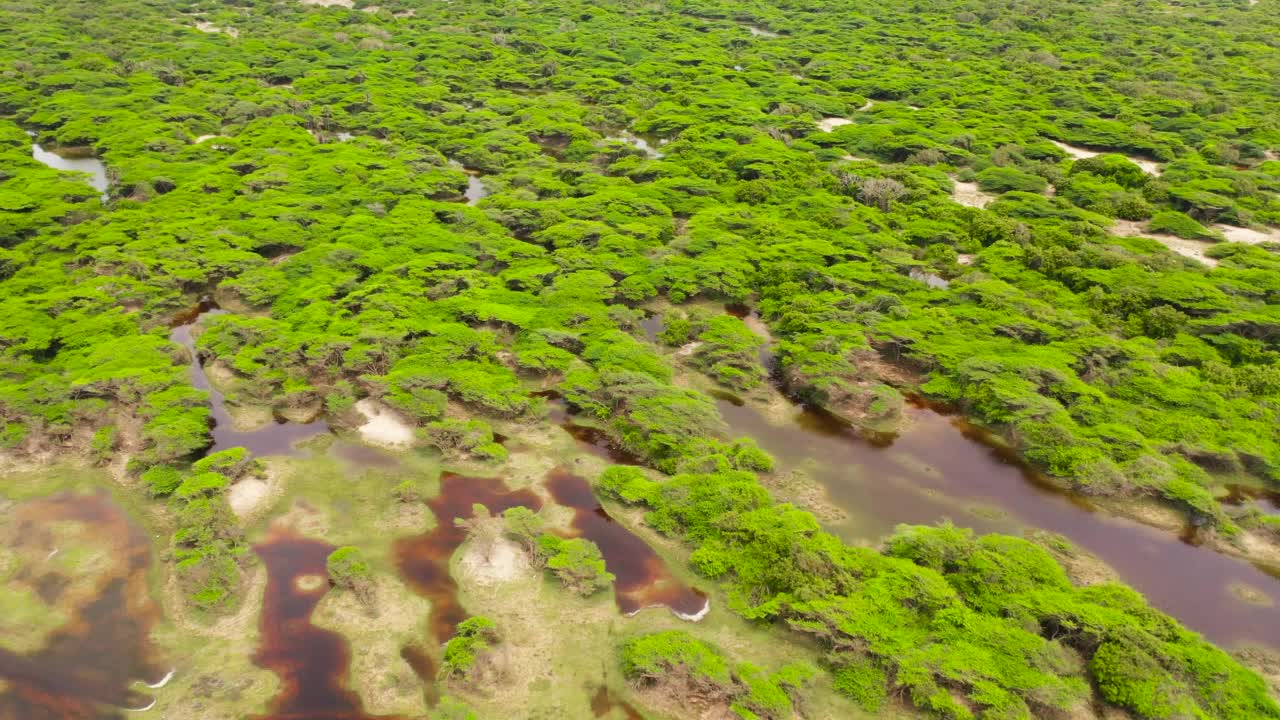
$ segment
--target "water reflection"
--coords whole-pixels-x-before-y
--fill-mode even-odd
[[[876,541],[900,523],[931,524],[948,518],[982,532],[1020,533],[1027,525],[1058,533],[1112,565],[1126,582],[1145,594],[1151,603],[1218,644],[1264,643],[1280,647],[1280,611],[1236,598],[1229,587],[1240,583],[1259,590],[1273,603],[1280,603],[1280,583],[1243,560],[1185,544],[1165,531],[1094,511],[1089,501],[1059,491],[1046,478],[1018,463],[1012,451],[1000,451],[984,443],[984,430],[917,404],[907,407],[907,428],[894,438],[880,438],[878,445],[817,411],[801,409],[784,425],[774,426],[754,409],[722,401],[717,405],[735,435],[751,436],[778,459],[782,469],[804,465],[825,487],[831,501],[850,514],[850,522],[831,528],[849,540]],[[975,505],[996,509],[997,513],[969,511]]]
[[[39,162],[54,169],[80,173],[88,175],[87,181],[89,185],[99,192],[101,200],[105,203],[109,198],[106,192],[109,185],[105,163],[93,155],[90,148],[60,148],[55,151],[46,150],[40,144],[32,142],[32,157]]]

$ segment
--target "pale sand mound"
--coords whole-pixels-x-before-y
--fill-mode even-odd
[[[463,576],[478,585],[485,586],[509,582],[525,576],[530,567],[529,561],[523,550],[514,542],[504,539],[498,539],[489,550],[487,557],[478,543],[469,543],[468,548],[458,564]]]
[[[1213,247],[1213,243],[1182,238],[1169,234],[1149,232],[1143,229],[1140,223],[1123,220],[1116,220],[1110,230],[1111,234],[1123,237],[1143,237],[1153,239],[1163,244],[1173,252],[1196,260],[1210,267],[1218,266],[1218,261],[1205,255],[1206,249]]]
[[[233,512],[240,518],[244,518],[252,514],[266,499],[270,493],[270,486],[266,480],[256,477],[248,477],[237,482],[230,487],[228,494],[228,502]]]
[[[820,119],[816,124],[819,129],[825,132],[832,132],[835,128],[846,125],[852,124],[851,120],[845,118],[831,117]]]
[[[215,34],[220,33],[225,34],[233,38],[238,37],[239,33],[237,29],[231,28],[222,28],[206,21],[196,21],[195,28],[202,32]]]
[[[976,182],[953,181],[954,188],[952,194],[953,199],[958,203],[967,207],[984,208],[995,199],[994,195],[982,191]]]
[[[1104,153],[1070,145],[1056,140],[1050,140],[1051,143],[1068,153],[1073,159],[1085,159],[1095,157]],[[1162,173],[1159,163],[1148,159],[1131,156],[1124,156],[1131,162],[1147,173],[1158,177]]]
[[[1264,231],[1221,224],[1214,224],[1213,228],[1223,233],[1227,241],[1248,244],[1258,244],[1266,242],[1275,242],[1280,243],[1280,230],[1268,228]]]
[[[699,348],[704,344],[698,341],[693,341],[682,346],[673,354],[677,357],[684,357],[691,356]]]
[[[367,398],[357,402],[355,408],[368,420],[358,430],[362,438],[371,444],[391,448],[405,447],[413,443],[414,437],[413,427],[401,418],[390,408],[374,400]]]

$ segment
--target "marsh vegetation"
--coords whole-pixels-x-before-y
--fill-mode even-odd
[[[1280,159],[1280,20],[1266,5],[1213,0],[1163,7],[1117,3],[886,4],[541,2],[534,8],[475,2],[35,3],[16,0],[0,14],[0,512],[0,717],[298,718],[603,717],[865,718],[1280,718],[1273,688],[1280,567]]]

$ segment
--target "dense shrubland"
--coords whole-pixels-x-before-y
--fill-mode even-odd
[[[190,464],[209,443],[206,397],[189,385],[182,350],[166,338],[173,315],[207,293],[232,312],[206,318],[197,351],[234,373],[233,401],[286,408],[322,403],[336,417],[364,396],[380,399],[418,424],[420,438],[454,457],[502,458],[486,418],[541,422],[548,387],[653,467],[675,476],[664,482],[610,470],[601,485],[621,500],[648,506],[653,527],[691,542],[698,571],[725,580],[737,612],[818,636],[838,687],[873,708],[893,689],[943,717],[1025,717],[1071,706],[1090,691],[1147,717],[1277,717],[1258,680],[1120,586],[1073,588],[1043,552],[1012,538],[971,538],[961,530],[904,528],[880,552],[841,545],[804,512],[771,504],[753,475],[773,462],[751,442],[729,438],[709,396],[678,383],[660,344],[725,387],[744,392],[764,382],[756,338],[740,320],[706,308],[727,303],[753,306],[775,335],[776,376],[789,392],[874,430],[893,428],[906,391],[951,403],[1008,438],[1024,457],[1081,493],[1157,497],[1229,539],[1268,520],[1220,506],[1213,493],[1224,475],[1280,483],[1280,262],[1275,245],[1215,244],[1211,269],[1147,239],[1108,234],[1114,219],[1186,238],[1222,239],[1217,225],[1280,225],[1280,20],[1263,6],[1206,0],[1178,6],[943,2],[924,8],[838,2],[660,4],[548,2],[536,13],[471,2],[421,6],[382,2],[376,12],[269,3],[4,5],[0,81],[0,440],[9,453],[81,450],[101,461],[123,452],[154,495],[174,497],[178,562],[200,602],[216,608],[233,591],[243,548],[223,491],[246,467]],[[89,146],[107,163],[111,185],[105,207],[87,184],[34,162],[25,129],[47,147]],[[452,161],[481,172],[492,195],[473,207],[459,203],[467,177]],[[984,209],[959,206],[948,197],[958,180],[999,196]],[[542,548],[572,568],[591,564],[586,548]],[[649,307],[662,307],[666,328],[651,344],[642,327]],[[1078,161],[1051,139],[1112,152]],[[193,30],[197,18],[239,30],[239,37]],[[625,129],[644,136],[658,154],[616,139]],[[852,120],[825,133],[814,123],[825,116]],[[1163,163],[1158,177],[1124,156]],[[769,28],[778,38],[751,36],[744,24]]]

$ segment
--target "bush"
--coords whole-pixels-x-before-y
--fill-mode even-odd
[[[372,569],[359,549],[353,546],[343,546],[334,550],[326,559],[326,568],[331,586],[353,592],[359,601],[370,611],[374,610],[373,583]]]
[[[491,619],[480,616],[475,616],[465,620],[457,626],[454,636],[445,645],[439,676],[443,679],[459,678],[466,679],[471,675],[482,655],[501,640]]]
[[[983,190],[990,192],[1004,192],[1015,191],[1031,193],[1041,193],[1048,187],[1048,183],[1043,177],[1035,175],[1010,167],[991,166],[977,173],[976,178],[979,185]]]
[[[1190,217],[1180,212],[1169,210],[1156,213],[1147,224],[1147,230],[1151,232],[1160,232],[1167,233],[1188,239],[1217,241],[1221,239],[1219,235],[1205,227]]]
[[[584,538],[563,539],[553,535],[545,534],[540,538],[540,545],[548,555],[546,564],[568,589],[580,595],[587,596],[607,587],[615,580],[615,576],[607,571],[598,546],[593,542]]]

